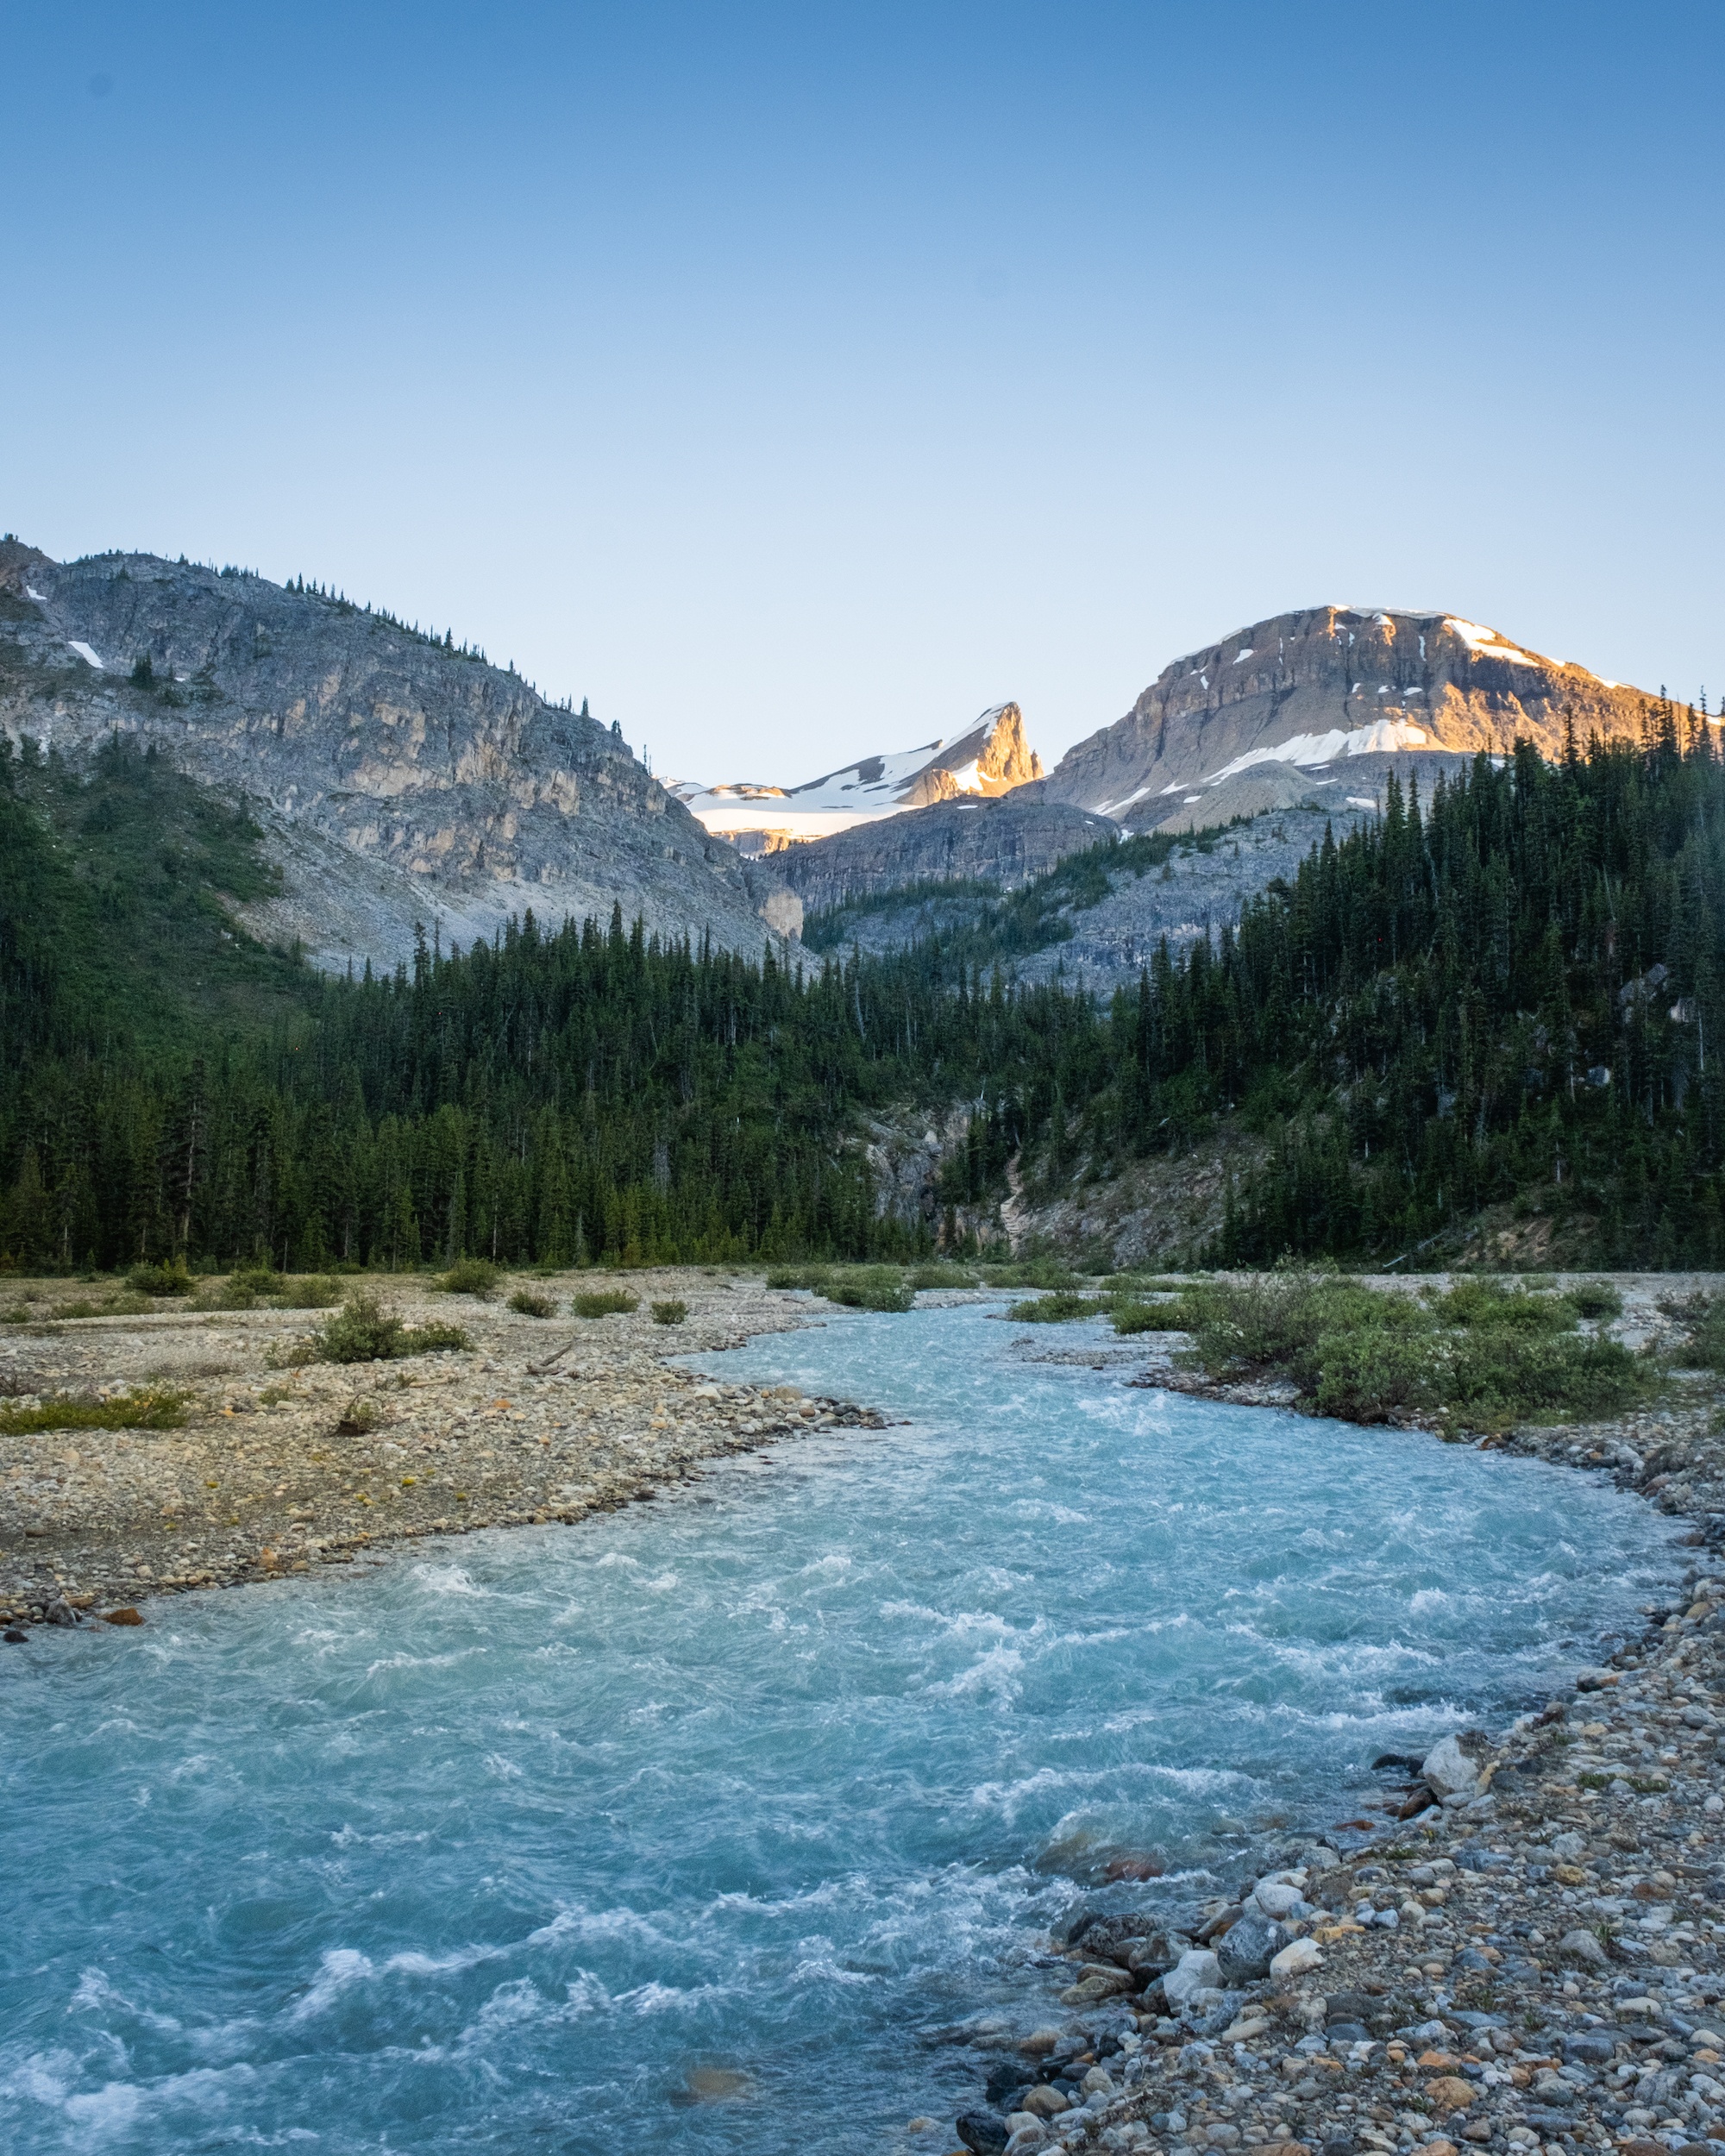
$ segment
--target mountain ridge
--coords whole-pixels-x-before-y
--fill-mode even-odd
[[[300,940],[324,967],[410,956],[416,923],[448,939],[495,935],[510,916],[533,908],[549,924],[621,907],[659,931],[749,950],[800,925],[800,908],[776,884],[756,888],[733,850],[713,840],[598,720],[549,704],[518,675],[333,595],[153,555],[117,552],[62,564],[14,539],[0,542],[0,731],[83,760],[114,732],[153,743],[203,783],[247,797],[284,877],[281,893],[239,910],[248,925],[275,940]]]
[[[1414,749],[1465,755],[1505,752],[1516,736],[1530,739],[1549,761],[1563,753],[1566,724],[1578,738],[1634,736],[1650,696],[1567,661],[1552,661],[1458,614],[1396,612],[1329,605],[1277,614],[1170,661],[1123,718],[1069,749],[1045,781],[1046,796],[1145,829],[1163,824],[1226,786],[1237,795],[1219,818],[1286,805],[1294,774],[1359,755]]]
[[[1026,740],[1021,710],[1013,701],[986,709],[966,731],[950,741],[943,737],[908,750],[867,756],[794,787],[742,781],[714,786],[684,781],[672,788],[707,830],[754,852],[774,852],[788,844],[827,839],[874,821],[963,797],[993,799],[1044,775],[1039,757]]]

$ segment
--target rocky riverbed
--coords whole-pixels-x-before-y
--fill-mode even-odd
[[[1674,1539],[1691,1553],[1681,1595],[1554,1696],[1500,1732],[1459,1729],[1419,1760],[1385,1759],[1369,1814],[1264,1847],[1208,1902],[1081,1904],[1049,1946],[1068,1965],[1044,2026],[1028,2030],[985,2020],[951,2033],[979,2053],[978,2104],[957,2122],[957,2139],[981,2156],[1074,2156],[1095,2149],[1168,2156],[1188,2149],[1280,2156],[1456,2156],[1468,2147],[1560,2156],[1595,2147],[1640,2156],[1725,2140],[1725,1445],[1716,1382],[1679,1379],[1672,1403],[1591,1428],[1527,1429],[1485,1441],[1609,1476],[1673,1515]],[[1672,1282],[1626,1281],[1625,1328],[1650,1334]],[[1160,1382],[1222,1392],[1165,1367]],[[921,2120],[915,2126],[949,2148],[948,2128]]]
[[[57,1397],[171,1388],[183,1395],[184,1424],[169,1429],[63,1429],[0,1437],[0,1618],[16,1635],[24,1624],[134,1612],[140,1597],[301,1573],[398,1540],[490,1526],[565,1521],[653,1496],[717,1455],[743,1453],[807,1431],[881,1426],[872,1409],[779,1388],[713,1383],[667,1362],[671,1354],[723,1349],[816,1319],[807,1297],[766,1289],[758,1280],[687,1269],[629,1275],[638,1310],[587,1320],[568,1315],[571,1294],[595,1285],[591,1274],[532,1282],[560,1313],[549,1320],[515,1313],[503,1301],[441,1294],[424,1278],[392,1281],[386,1292],[409,1325],[460,1323],[472,1349],[351,1365],[297,1361],[324,1313],[308,1310],[190,1311],[172,1305],[110,1317],[58,1317],[91,1296],[70,1282],[9,1283],[7,1296],[28,1315],[0,1333],[0,1408],[26,1409]],[[677,1300],[688,1306],[683,1323],[654,1323],[650,1304]]]

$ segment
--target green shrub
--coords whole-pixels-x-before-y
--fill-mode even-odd
[[[466,1350],[471,1344],[467,1332],[458,1326],[435,1324],[415,1328],[406,1327],[397,1311],[380,1302],[373,1291],[361,1289],[351,1294],[341,1311],[324,1324],[313,1338],[314,1359],[340,1363],[388,1359],[447,1349]]]
[[[91,1395],[71,1395],[48,1401],[36,1407],[0,1410],[0,1433],[20,1434],[60,1429],[166,1429],[180,1427],[185,1422],[185,1393],[171,1388],[156,1388],[104,1399]]]
[[[819,1292],[829,1300],[843,1306],[881,1313],[905,1313],[913,1307],[913,1291],[906,1277],[896,1269],[880,1265],[833,1272]]]
[[[768,1288],[822,1291],[831,1276],[832,1269],[829,1265],[818,1264],[799,1267],[780,1266],[768,1269],[764,1283]]]
[[[609,1289],[576,1294],[572,1300],[571,1308],[574,1314],[583,1319],[596,1319],[612,1314],[630,1314],[639,1307],[639,1297],[626,1290]]]
[[[190,1294],[194,1284],[183,1260],[177,1258],[167,1264],[140,1263],[132,1268],[127,1276],[128,1284],[135,1292],[154,1297],[172,1297]]]
[[[336,1435],[356,1436],[367,1434],[377,1426],[380,1418],[377,1403],[363,1395],[356,1395],[348,1401],[336,1426]]]
[[[1129,1296],[1113,1300],[1110,1313],[1115,1332],[1124,1336],[1148,1332],[1175,1329],[1175,1321],[1168,1306],[1147,1304]]]
[[[1461,1327],[1547,1335],[1572,1331],[1578,1314],[1577,1307],[1569,1297],[1532,1292],[1519,1285],[1512,1288],[1490,1278],[1467,1278],[1431,1299],[1433,1310],[1445,1323]]]
[[[1369,1423],[1405,1410],[1428,1414],[1461,1428],[1493,1432],[1530,1419],[1587,1418],[1619,1412],[1646,1391],[1647,1368],[1618,1343],[1575,1333],[1575,1308],[1568,1300],[1471,1279],[1422,1303],[1406,1294],[1372,1289],[1333,1273],[1281,1268],[1243,1280],[1194,1284],[1177,1299],[1169,1322],[1193,1333],[1193,1359],[1212,1376],[1225,1381],[1275,1374],[1292,1381],[1302,1404],[1314,1412]]]
[[[556,1305],[552,1298],[532,1290],[523,1288],[513,1293],[509,1299],[508,1307],[518,1313],[536,1319],[549,1319],[555,1314]]]
[[[688,1309],[687,1302],[677,1298],[654,1301],[651,1305],[652,1322],[662,1326],[675,1326],[682,1324],[687,1319]]]
[[[1106,1313],[1109,1305],[1102,1299],[1079,1294],[1070,1290],[1056,1290],[1011,1305],[1007,1313],[1013,1321],[1032,1323],[1061,1323],[1097,1317]]]
[[[1663,1311],[1687,1324],[1687,1338],[1678,1354],[1685,1367],[1717,1371],[1725,1370],[1725,1297],[1697,1296],[1680,1303],[1661,1303]]]
[[[485,1298],[492,1293],[503,1277],[502,1269],[484,1258],[463,1257],[456,1262],[439,1280],[438,1284],[445,1292]]]
[[[972,1269],[948,1261],[939,1261],[915,1266],[909,1273],[909,1283],[913,1292],[929,1289],[961,1289],[973,1288],[979,1284],[980,1275]]]
[[[1595,1319],[1621,1316],[1624,1307],[1621,1292],[1606,1282],[1582,1282],[1566,1291],[1566,1298],[1582,1319]]]
[[[1052,1289],[1073,1286],[1076,1276],[1067,1261],[1046,1255],[1019,1261],[984,1264],[980,1269],[986,1284],[992,1287]]]
[[[278,1282],[276,1288],[280,1307],[306,1309],[330,1307],[341,1300],[342,1293],[340,1282],[333,1277],[315,1275],[293,1277]]]

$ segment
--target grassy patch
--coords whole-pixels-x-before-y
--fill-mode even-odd
[[[1106,1300],[1060,1288],[1010,1306],[1007,1314],[1015,1322],[1051,1324],[1092,1319],[1107,1313],[1110,1306]]]
[[[1384,1420],[1400,1411],[1433,1416],[1458,1429],[1493,1432],[1526,1420],[1589,1419],[1620,1412],[1646,1394],[1647,1368],[1619,1343],[1576,1333],[1576,1307],[1567,1297],[1537,1295],[1484,1280],[1468,1280],[1426,1300],[1373,1289],[1333,1273],[1282,1269],[1245,1280],[1195,1283],[1169,1306],[1164,1322],[1193,1334],[1193,1360],[1210,1376],[1223,1382],[1273,1376],[1292,1381],[1304,1407],[1361,1423]]]
[[[172,1388],[158,1388],[104,1399],[92,1395],[72,1395],[48,1401],[35,1407],[0,1411],[0,1433],[16,1434],[64,1429],[170,1429],[184,1425],[186,1395]]]
[[[472,1343],[461,1327],[436,1324],[414,1328],[407,1327],[396,1310],[382,1303],[372,1291],[360,1290],[313,1336],[313,1359],[341,1363],[389,1359],[442,1350],[466,1350]]]
[[[819,1264],[775,1267],[767,1273],[766,1283],[769,1288],[809,1290],[842,1306],[901,1314],[912,1307],[917,1274],[888,1265],[845,1267]],[[917,1270],[936,1271],[932,1266]]]
[[[913,1292],[927,1289],[959,1289],[975,1288],[980,1282],[980,1275],[975,1270],[951,1262],[940,1261],[917,1265],[910,1269],[907,1279]]]
[[[1567,1298],[1583,1319],[1596,1319],[1621,1316],[1624,1307],[1622,1294],[1607,1282],[1590,1281],[1579,1282],[1566,1291]]]
[[[142,1263],[133,1266],[127,1276],[128,1284],[135,1293],[154,1298],[175,1297],[190,1294],[195,1284],[182,1259],[166,1264]]]
[[[574,1314],[583,1319],[595,1319],[613,1314],[629,1314],[639,1308],[639,1297],[626,1290],[612,1289],[578,1294],[573,1298],[571,1307]]]
[[[536,1291],[523,1288],[518,1290],[509,1297],[508,1307],[517,1313],[536,1319],[549,1319],[555,1313],[555,1303],[552,1298]]]
[[[489,1296],[495,1290],[503,1277],[501,1269],[486,1259],[465,1257],[456,1261],[436,1283],[446,1292],[480,1297]]]
[[[654,1301],[651,1305],[651,1314],[654,1324],[663,1326],[678,1326],[686,1321],[688,1313],[688,1307],[686,1301],[675,1298]]]
[[[835,1269],[819,1292],[829,1300],[842,1306],[881,1313],[906,1313],[912,1307],[913,1292],[906,1276],[894,1267],[878,1266]]]

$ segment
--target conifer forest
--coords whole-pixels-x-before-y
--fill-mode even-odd
[[[255,829],[158,758],[116,741],[82,772],[28,748],[0,766],[0,1262],[30,1271],[260,1259],[297,1269],[445,1263],[467,1252],[513,1264],[896,1257],[984,1243],[1010,1167],[1032,1194],[1114,1174],[1137,1156],[1200,1149],[1226,1125],[1253,1132],[1259,1166],[1232,1189],[1211,1263],[1263,1263],[1286,1252],[1412,1264],[1486,1206],[1527,1197],[1585,1226],[1596,1264],[1667,1266],[1721,1263],[1725,1082],[1719,923],[1725,894],[1725,776],[1711,727],[1660,703],[1635,744],[1574,744],[1553,764],[1524,743],[1421,797],[1391,780],[1384,812],[1246,903],[1237,924],[1154,957],[1136,987],[1102,1000],[1058,984],[1026,986],[936,941],[892,956],[737,954],[656,938],[619,916],[546,930],[526,913],[492,944],[421,949],[390,975],[332,978],[246,934],[230,910],[272,887]],[[864,1145],[869,1123],[969,1109],[969,1138],[943,1168],[934,1218],[906,1219],[881,1203]]]

